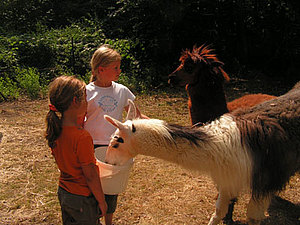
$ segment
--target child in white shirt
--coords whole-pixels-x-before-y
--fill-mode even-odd
[[[86,87],[87,101],[88,103],[86,119],[84,123],[84,128],[89,132],[93,139],[94,148],[105,146],[108,146],[111,136],[116,129],[108,123],[104,118],[104,115],[109,115],[115,119],[122,120],[122,114],[124,110],[128,111],[128,99],[134,100],[135,98],[134,94],[125,86],[116,82],[118,79],[121,72],[120,65],[121,61],[121,57],[118,52],[107,45],[101,45],[94,53],[91,60],[92,75],[89,83]],[[108,207],[107,213],[105,216],[105,225],[111,225],[112,223],[113,214],[116,208],[118,195],[105,195]],[[149,118],[141,114],[137,108],[137,112],[141,118]]]

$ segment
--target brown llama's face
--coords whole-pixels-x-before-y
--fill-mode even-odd
[[[202,65],[201,64],[203,63],[199,62],[195,63],[191,58],[187,58],[177,69],[168,76],[169,78],[168,83],[172,85],[184,86],[188,84],[192,84],[196,82],[197,82],[197,76],[198,76]]]

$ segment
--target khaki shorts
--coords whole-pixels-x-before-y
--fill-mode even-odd
[[[61,208],[62,214],[63,225],[99,225],[100,223],[99,219],[101,214],[100,212],[100,208],[98,207],[98,203],[93,195],[87,197],[70,193],[63,189],[64,188],[58,187],[58,196]]]

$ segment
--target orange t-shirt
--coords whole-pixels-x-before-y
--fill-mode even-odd
[[[89,133],[85,129],[72,126],[64,126],[61,134],[56,141],[56,147],[51,150],[60,171],[59,185],[67,191],[74,194],[86,196],[90,196],[91,192],[87,184],[86,179],[83,173],[82,166],[92,163],[96,165],[96,160],[94,154],[93,140]]]

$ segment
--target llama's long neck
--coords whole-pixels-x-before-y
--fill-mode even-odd
[[[167,141],[162,139],[158,140],[158,139],[153,140],[155,137],[150,134],[147,138],[135,143],[134,146],[135,151],[139,154],[150,156],[165,160],[179,165],[185,168],[204,172],[208,173],[210,165],[208,156],[204,153],[206,152],[199,149],[196,149],[196,146],[192,144],[187,140],[183,139],[176,139],[176,143]]]
[[[208,87],[201,84],[201,82],[197,82],[199,83],[195,85],[188,85],[186,89],[189,97],[189,107],[192,124],[195,124],[199,122],[205,123],[213,120],[228,112],[224,90],[222,85],[217,85],[214,87]]]
[[[164,124],[158,128],[154,128],[150,126],[146,127],[140,122],[142,124],[135,124],[137,132],[131,146],[136,154],[142,154],[159,158],[182,165],[184,167],[210,173],[212,169],[216,167],[215,162],[225,162],[228,164],[233,164],[236,162],[231,162],[228,154],[232,154],[232,144],[236,144],[234,151],[238,151],[238,146],[240,142],[239,131],[234,122],[230,116],[224,116],[208,125],[195,129],[178,127]],[[232,160],[238,162],[240,156],[236,157]]]

